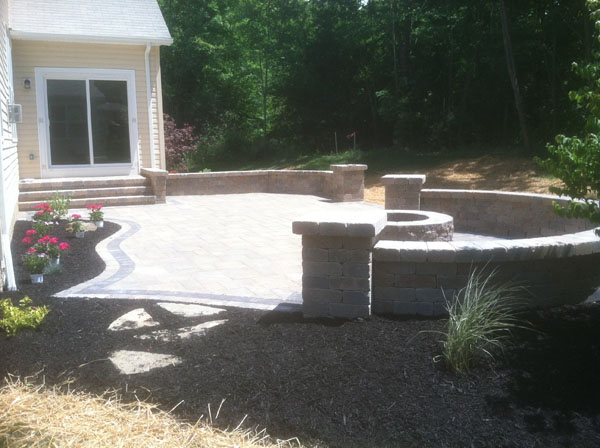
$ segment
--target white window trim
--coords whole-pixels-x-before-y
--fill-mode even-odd
[[[36,96],[40,158],[40,166],[42,177],[46,178],[55,177],[127,175],[139,174],[139,157],[137,111],[135,80],[135,70],[94,69],[80,68],[75,69],[67,68],[49,68],[35,67]],[[128,108],[130,139],[131,163],[119,163],[96,165],[70,165],[50,166],[50,146],[49,123],[47,93],[47,83],[48,79],[65,80],[85,80],[87,84],[91,80],[103,80],[126,81],[127,85]]]

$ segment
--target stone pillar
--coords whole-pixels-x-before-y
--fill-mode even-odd
[[[350,212],[333,212],[326,214],[310,215],[293,222],[293,233],[302,235],[303,276],[302,281],[303,313],[305,317],[326,317],[349,318],[366,317],[371,314],[372,266],[372,251],[378,236],[386,224],[386,213],[380,210]]]
[[[149,179],[151,184],[152,191],[156,198],[156,203],[166,203],[166,195],[168,171],[164,170],[152,168],[141,168],[141,175]]]
[[[344,164],[342,165],[331,165],[330,167],[333,172],[331,187],[332,200],[343,202],[348,201],[362,201],[364,198],[364,171],[368,168],[367,165],[357,164]]]
[[[386,175],[382,177],[382,181],[385,187],[385,209],[392,210],[420,210],[420,193],[423,185],[426,179],[426,175]]]

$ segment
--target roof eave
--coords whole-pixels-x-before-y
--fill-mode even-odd
[[[154,46],[167,46],[173,43],[173,38],[141,37],[137,38],[118,36],[95,36],[67,34],[41,33],[23,31],[11,29],[9,33],[11,38],[17,40],[40,41],[59,42],[82,43],[110,44],[125,45],[145,45],[149,43]]]

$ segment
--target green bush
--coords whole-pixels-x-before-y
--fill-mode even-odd
[[[46,306],[36,307],[31,305],[32,301],[28,296],[19,301],[19,306],[14,306],[10,298],[0,300],[0,329],[4,330],[8,336],[12,336],[21,330],[27,328],[36,329],[43,321],[46,316],[50,311]]]
[[[54,221],[65,219],[69,212],[69,208],[71,203],[71,199],[67,196],[59,193],[55,193],[52,197],[50,202],[50,206],[53,211],[52,214]]]
[[[494,359],[494,351],[503,350],[507,339],[511,336],[511,329],[518,327],[524,327],[524,323],[516,315],[517,301],[525,288],[509,283],[494,283],[496,269],[486,275],[481,271],[474,270],[470,275],[466,287],[459,291],[452,301],[446,300],[447,308],[449,315],[447,332],[441,332],[444,336],[442,355],[448,366],[455,372],[467,372],[482,358]]]
[[[596,225],[600,225],[600,205],[598,201],[600,190],[600,84],[598,80],[600,76],[600,54],[597,53],[591,63],[580,66],[574,62],[573,67],[575,71],[583,81],[583,87],[575,91],[569,92],[569,97],[575,104],[585,122],[585,126],[581,135],[569,137],[561,134],[556,136],[554,144],[548,144],[547,149],[551,156],[546,160],[537,159],[538,163],[563,182],[562,187],[551,187],[550,191],[561,196],[566,196],[579,201],[570,201],[566,207],[554,203],[555,210],[562,216],[577,218],[587,218]],[[600,2],[596,0],[588,0],[587,4],[591,18],[596,21],[596,29],[600,29],[598,19],[600,19]],[[600,34],[596,32],[596,41],[600,40]],[[596,233],[600,234],[600,229],[596,229]]]

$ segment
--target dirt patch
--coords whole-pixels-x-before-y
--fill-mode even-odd
[[[2,294],[17,299],[27,293],[38,303],[47,304],[52,310],[38,331],[25,331],[10,339],[0,334],[0,374],[37,375],[51,385],[75,377],[76,386],[97,394],[114,387],[123,391],[125,400],[149,399],[168,411],[178,404],[176,415],[191,422],[220,408],[217,426],[233,428],[245,418],[245,427],[266,427],[272,436],[280,438],[299,437],[306,445],[337,447],[443,447],[600,446],[600,305],[575,306],[532,312],[526,316],[539,332],[519,332],[494,369],[481,368],[468,375],[455,375],[433,360],[441,351],[437,332],[445,327],[445,320],[404,320],[379,316],[357,321],[303,319],[302,314],[231,309],[216,316],[180,317],[149,301],[82,299],[55,299],[44,295],[82,281],[103,268],[103,263],[94,252],[91,233],[81,243],[88,249],[70,254],[79,269],[59,275],[44,288],[23,284],[20,292]],[[118,349],[173,355],[183,359],[181,364],[134,375],[122,375],[108,359]],[[159,340],[141,340],[134,337],[159,329],[175,329],[216,319],[228,319],[225,324],[209,329],[204,336],[167,342]],[[144,308],[161,326],[151,328],[118,332],[106,331],[112,321],[134,308]]]
[[[529,158],[513,156],[504,156],[486,155],[484,156],[461,159],[442,163],[434,168],[424,169],[393,170],[394,173],[411,174],[426,174],[427,178],[424,188],[472,189],[483,190],[495,190],[549,194],[548,187],[560,185],[560,180],[547,176],[536,163]],[[380,177],[391,172],[372,172],[367,170],[365,181],[365,200],[384,205],[385,191]]]

